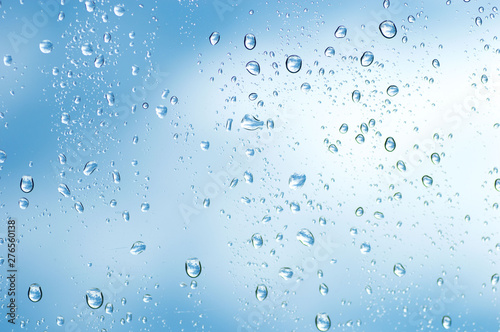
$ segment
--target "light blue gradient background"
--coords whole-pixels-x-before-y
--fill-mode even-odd
[[[0,55],[11,54],[14,62],[10,67],[0,65],[0,147],[8,156],[0,172],[0,203],[2,219],[16,218],[18,227],[18,331],[239,331],[313,331],[316,313],[327,312],[336,331],[442,331],[441,317],[450,315],[453,331],[498,331],[498,299],[489,279],[497,272],[498,210],[492,207],[499,197],[493,186],[500,160],[498,150],[499,61],[498,18],[488,18],[495,3],[484,1],[421,1],[413,3],[392,0],[389,9],[382,8],[382,1],[279,2],[249,1],[181,1],[127,2],[125,16],[117,17],[113,12],[114,3],[97,2],[93,14],[86,11],[84,2],[68,0],[57,8],[67,15],[61,23],[54,14],[17,48],[11,41],[37,13],[46,13],[37,1],[2,1]],[[98,286],[116,309],[112,316],[85,306],[85,290]],[[240,127],[241,118],[248,113],[264,121],[274,119],[275,128],[249,132]],[[189,287],[191,280],[183,270],[186,258],[199,257],[203,267],[196,290]],[[395,22],[399,32],[393,40],[383,39],[377,25],[386,18]],[[298,54],[304,60],[300,73],[290,75],[284,67],[287,55]],[[1,268],[1,332],[13,328],[4,319],[6,262]],[[296,241],[297,230],[306,227],[314,234],[317,243],[310,249]],[[288,187],[288,177],[296,172],[308,175],[305,186],[296,192]],[[42,285],[43,300],[31,304],[26,295],[30,283]],[[33,175],[36,189],[25,195],[18,187],[22,175]],[[361,123],[376,120],[361,146],[354,141]],[[267,300],[258,303],[254,295],[256,284],[265,283],[270,291]],[[359,57],[369,49],[377,61],[366,69],[360,66]],[[250,52],[242,46],[245,33],[256,34],[257,47]],[[145,241],[146,252],[133,257],[128,250],[135,241]],[[250,60],[259,61],[262,73],[252,77],[244,68]],[[288,283],[278,276],[279,268],[289,265],[295,273]],[[248,240],[258,231],[264,238],[264,247],[255,250]],[[383,150],[385,137],[394,136],[398,146],[392,154]],[[53,53],[42,54],[37,45],[46,38],[54,43]],[[81,171],[89,159],[100,164],[88,178]],[[329,153],[323,139],[342,141],[336,154]],[[332,35],[339,24],[348,27],[347,39],[337,39]],[[407,274],[400,279],[391,272],[395,263],[404,264]],[[96,54],[105,54],[106,65],[99,70],[92,65]],[[435,178],[432,188],[424,188],[419,180],[425,173]],[[91,41],[95,55],[83,56],[79,47]],[[207,39],[214,30],[221,33],[220,43],[212,47]],[[71,189],[71,198],[65,198],[56,191],[61,182]],[[154,110],[160,103],[168,107],[167,117],[159,119]],[[429,157],[432,152],[444,153],[441,164],[433,166]],[[401,90],[391,99],[384,92],[393,83]],[[350,93],[357,88],[362,94],[361,103],[353,104]],[[371,243],[371,253],[363,256],[358,249],[363,242]],[[402,175],[395,167],[397,160],[405,160],[408,170]],[[21,211],[17,201],[24,196],[30,200],[29,208]],[[322,281],[328,285],[330,293],[322,297],[317,289]],[[329,59],[322,54],[327,46],[335,47],[336,55]],[[302,211],[292,215],[288,203],[299,202]],[[253,173],[254,182],[248,185],[242,177],[245,170]],[[116,104],[109,107],[104,95],[112,90]],[[111,173],[115,168],[121,173],[121,183],[113,183]],[[60,123],[62,112],[71,114],[71,125]],[[72,206],[79,200],[86,210],[79,215]],[[337,130],[344,121],[350,130],[343,136]],[[59,165],[58,153],[67,154],[67,165]],[[132,322],[120,325],[127,312],[134,314]],[[313,86],[307,94],[299,89],[304,81]],[[111,31],[112,43],[103,43],[104,32]],[[366,215],[357,218],[353,212],[362,205]],[[210,141],[209,151],[201,151],[200,141]],[[120,214],[128,209],[131,219],[126,224]],[[228,118],[234,119],[231,132],[224,129]],[[56,326],[57,315],[66,318],[63,327]],[[143,201],[151,205],[149,212],[140,212]],[[437,57],[442,66],[435,70],[430,63]],[[482,16],[484,25],[476,27],[474,17]],[[375,210],[384,212],[383,220],[373,218]],[[252,103],[247,96],[254,91],[260,96]],[[173,94],[180,99],[176,106],[168,102]],[[152,294],[153,302],[143,303],[144,294]],[[132,76],[132,64],[140,67],[139,75]],[[228,187],[233,177],[240,180],[234,189]],[[391,199],[395,192],[402,192],[402,201]],[[0,246],[0,257],[7,257],[5,244]],[[318,217],[326,217],[327,226],[318,225]],[[168,100],[160,98],[164,89],[170,90]],[[203,199],[210,198],[210,208],[202,208]],[[490,78],[486,85],[479,81],[483,73]],[[252,158],[244,154],[248,148],[256,150]],[[227,4],[223,13],[216,11],[219,4]],[[265,215],[272,217],[268,224],[260,222]],[[435,281],[441,276],[445,283],[440,288]],[[110,199],[117,199],[117,207],[109,207]],[[59,67],[59,76],[52,75],[52,67]],[[248,205],[241,202],[242,196],[252,199]],[[414,23],[407,22],[409,14],[417,17]],[[103,12],[110,16],[107,23],[101,19]],[[350,228],[357,227],[358,235],[351,235]],[[374,292],[370,295],[364,289],[369,285]],[[274,240],[282,232],[283,242]],[[6,225],[0,235],[6,237]]]

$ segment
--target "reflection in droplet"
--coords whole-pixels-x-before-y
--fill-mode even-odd
[[[62,194],[65,197],[69,197],[71,194],[70,190],[66,184],[60,184],[58,187],[58,192]]]
[[[113,304],[111,303],[107,303],[105,307],[105,310],[106,314],[112,314],[114,309]]]
[[[34,283],[30,285],[28,291],[28,298],[33,302],[37,302],[41,300],[42,298],[42,290],[41,286],[35,283]]]
[[[324,332],[329,330],[331,326],[331,322],[329,317],[328,314],[324,313],[319,313],[316,315],[315,322],[316,326],[318,330]]]
[[[84,207],[82,203],[83,202],[76,201],[78,202],[75,202],[74,206],[75,210],[79,213],[83,213],[84,211]]]
[[[352,93],[352,98],[353,102],[359,102],[361,97],[361,94],[359,90],[354,90]]]
[[[27,198],[23,197],[19,199],[18,204],[20,208],[24,210],[24,209],[28,208],[29,204],[29,200]]]
[[[60,326],[64,325],[64,317],[60,316],[57,316],[56,319],[56,323],[59,327]]]
[[[259,284],[256,289],[255,293],[256,297],[259,301],[263,301],[267,298],[268,292],[267,286],[263,284]]]
[[[387,94],[391,97],[393,97],[397,95],[399,91],[399,88],[395,85],[390,85],[387,89]]]
[[[500,278],[499,274],[496,274],[496,273],[492,275],[491,279],[491,283],[493,286],[497,285],[500,280]]]
[[[157,105],[155,111],[156,109],[156,113],[159,118],[164,118],[166,115],[168,111],[167,107],[163,105]]]
[[[440,163],[440,157],[438,153],[432,153],[431,156],[431,161],[436,165]]]
[[[201,273],[202,268],[201,263],[197,258],[191,258],[185,261],[185,270],[187,274],[189,277],[194,278],[198,277]]]
[[[6,161],[7,157],[7,155],[5,151],[1,150],[0,151],[0,163],[4,163]]]
[[[397,32],[396,26],[395,25],[392,21],[386,20],[387,21],[383,21],[379,26],[379,29],[382,34],[385,38],[390,39],[396,36]]]
[[[358,207],[355,211],[355,215],[358,217],[361,217],[364,213],[364,209],[362,207]]]
[[[366,254],[370,252],[371,251],[371,247],[370,244],[365,242],[366,243],[362,243],[360,247],[360,250],[362,254]]]
[[[365,138],[362,134],[358,134],[355,138],[356,142],[359,144],[361,144],[365,142]]]
[[[306,180],[306,175],[304,174],[293,173],[289,178],[289,179],[288,183],[290,188],[296,190],[302,187],[303,187],[304,184]]]
[[[256,74],[257,76],[260,72],[260,66],[258,62],[254,61],[251,61],[246,64],[246,68],[249,73],[255,76]]]
[[[319,289],[320,294],[324,296],[328,294],[329,289],[327,285],[325,283],[321,283],[323,284],[320,284]]]
[[[134,255],[137,255],[145,251],[146,250],[146,246],[144,242],[140,241],[136,241],[132,246],[130,250],[130,253]]]
[[[44,40],[39,44],[39,48],[41,52],[46,54],[51,53],[53,49],[53,45],[51,41],[47,40]]]
[[[432,65],[434,68],[438,68],[440,67],[440,63],[439,60],[435,59],[433,60],[432,61]]]
[[[329,57],[333,57],[335,55],[335,51],[333,47],[327,47],[324,52],[325,56]]]
[[[396,165],[397,169],[402,172],[405,172],[406,170],[406,164],[401,160],[399,160]]]
[[[288,57],[286,61],[286,66],[287,70],[291,73],[296,73],[301,70],[302,64],[302,59],[297,55],[292,55]]]
[[[34,181],[32,177],[30,176],[25,176],[22,176],[20,183],[20,187],[23,192],[26,193],[30,193],[34,188]]]
[[[287,267],[284,267],[279,270],[279,276],[285,280],[288,280],[292,278],[293,274],[293,272],[291,268]]]
[[[103,295],[101,291],[97,288],[92,288],[86,292],[86,301],[88,305],[91,309],[97,309],[101,307],[103,303]]]
[[[126,10],[125,9],[124,5],[116,5],[114,8],[114,14],[119,17],[123,16]]]

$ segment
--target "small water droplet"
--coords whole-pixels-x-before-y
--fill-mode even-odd
[[[368,51],[365,51],[361,57],[360,61],[362,66],[365,67],[369,66],[373,63],[374,59],[374,56],[372,52]]]
[[[438,68],[440,67],[440,63],[439,60],[435,59],[432,60],[432,65],[434,68]]]
[[[366,254],[370,252],[371,251],[371,247],[370,244],[365,242],[366,243],[362,243],[360,247],[360,250],[362,254]]]
[[[386,140],[384,145],[386,150],[389,152],[393,152],[394,151],[396,147],[396,143],[394,139],[392,137],[388,137]]]
[[[353,102],[360,102],[361,94],[359,90],[354,90],[352,93],[352,98]]]
[[[433,181],[432,177],[428,176],[429,175],[424,175],[422,178],[422,182],[425,187],[429,187],[433,185]]]
[[[452,324],[452,321],[450,317],[448,316],[444,316],[442,319],[442,324],[445,329],[450,329]]]
[[[158,117],[162,119],[163,118],[165,117],[168,111],[167,107],[163,105],[158,105],[156,108],[156,113]]]
[[[335,51],[333,47],[327,47],[324,52],[325,56],[329,57],[333,57],[335,55]]]
[[[364,209],[362,207],[358,207],[355,212],[355,214],[358,218],[359,217],[363,216],[364,213]]]
[[[91,175],[96,169],[98,165],[95,161],[90,161],[86,163],[83,170],[83,174],[87,176]]]
[[[77,201],[74,205],[75,210],[79,213],[83,213],[84,211],[84,207],[82,203],[82,202]]]
[[[81,47],[81,51],[83,55],[88,56],[89,56],[93,54],[93,49],[90,43],[86,42],[88,43],[84,43]]]
[[[114,8],[114,14],[119,17],[123,16],[126,10],[125,9],[124,5],[116,5]]]
[[[53,45],[51,41],[49,40],[44,40],[39,44],[39,48],[41,52],[46,54],[51,53],[53,49]]]
[[[200,144],[200,146],[203,151],[207,151],[209,149],[210,145],[209,141],[202,141]]]
[[[20,183],[20,187],[23,192],[26,193],[30,193],[34,188],[34,181],[32,177],[30,176],[25,176],[22,176]]]
[[[397,32],[396,26],[395,25],[392,21],[386,20],[379,25],[379,29],[382,34],[385,38],[390,39],[396,36]]]
[[[57,316],[56,320],[56,324],[59,326],[63,326],[64,324],[64,317],[61,316]]]
[[[254,233],[256,234],[253,234],[251,240],[253,247],[257,249],[261,248],[263,244],[263,240],[262,236],[258,233]]]
[[[262,301],[263,301],[267,298],[268,292],[267,286],[263,284],[259,284],[256,289],[255,293],[257,300]]]
[[[406,170],[406,165],[403,161],[399,160],[396,165],[397,169],[402,172],[405,172]]]
[[[249,114],[247,114],[242,118],[241,123],[241,127],[246,130],[252,131],[255,130],[260,129],[264,126],[264,122]]]
[[[438,153],[432,153],[431,156],[431,161],[436,165],[440,163],[440,157]]]
[[[289,178],[289,179],[288,183],[290,188],[296,190],[303,187],[304,184],[306,180],[306,175],[302,174],[294,173]]]
[[[284,267],[279,270],[279,276],[285,280],[288,280],[292,278],[293,274],[293,272],[291,268],[287,267]]]
[[[329,289],[327,285],[325,283],[321,283],[323,284],[320,284],[319,289],[320,294],[324,296],[328,294]]]
[[[393,97],[397,95],[399,91],[399,88],[395,85],[390,85],[387,89],[387,94],[391,97]]]
[[[344,38],[346,36],[347,32],[347,28],[344,26],[342,25],[338,27],[335,32],[334,35],[336,38]]]

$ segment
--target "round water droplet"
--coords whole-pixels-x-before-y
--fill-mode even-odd
[[[53,45],[51,41],[47,40],[44,40],[39,44],[39,48],[41,52],[46,54],[51,53],[53,49]]]
[[[354,90],[352,93],[352,98],[353,102],[359,102],[361,97],[361,94],[359,90]]]
[[[334,34],[336,38],[344,38],[346,36],[347,32],[347,28],[345,26],[341,25],[336,30]]]
[[[70,190],[67,185],[63,184],[60,184],[58,187],[58,192],[62,194],[65,197],[69,197],[71,194]]]
[[[146,250],[146,246],[144,242],[140,241],[136,241],[132,246],[130,250],[130,253],[134,255],[137,255],[145,251]]]
[[[287,70],[291,73],[296,73],[301,70],[302,64],[302,59],[297,55],[292,55],[288,57],[286,61],[286,66]]]
[[[301,90],[304,92],[309,92],[311,88],[311,85],[308,83],[306,82],[301,85]]]
[[[373,63],[374,59],[374,56],[372,52],[368,51],[365,51],[361,57],[360,61],[362,66],[365,67],[369,66]]]
[[[335,55],[335,51],[333,47],[327,47],[324,52],[325,56],[329,57],[333,57]]]
[[[366,254],[370,252],[371,251],[371,247],[370,244],[365,242],[366,243],[362,243],[360,247],[360,250],[362,254]]]
[[[210,44],[212,45],[216,45],[220,40],[220,33],[216,31],[214,31],[209,37]]]
[[[93,49],[90,43],[84,43],[81,47],[81,51],[83,55],[88,56],[92,55],[93,53]]]
[[[92,309],[97,309],[101,307],[103,303],[103,295],[101,291],[97,288],[92,288],[86,292],[86,301],[88,306]]]
[[[331,322],[329,317],[328,314],[324,313],[319,313],[316,315],[315,322],[316,326],[318,330],[323,332],[329,330],[331,326]]]
[[[83,170],[84,175],[88,176],[92,174],[96,169],[98,165],[95,161],[90,161],[86,163]]]
[[[23,210],[28,208],[29,204],[29,202],[27,198],[23,197],[19,199],[18,204],[21,209],[23,209]]]
[[[397,32],[396,26],[395,25],[392,21],[386,20],[387,21],[383,21],[379,26],[379,29],[382,34],[385,38],[390,39],[396,36]]]
[[[389,152],[393,152],[394,151],[396,147],[396,143],[394,139],[392,137],[388,137],[386,140],[384,145],[386,150]]]
[[[406,271],[404,267],[401,263],[396,263],[393,268],[393,272],[396,276],[401,277],[403,277],[406,273]]]
[[[20,183],[20,187],[23,192],[26,193],[30,193],[34,188],[34,181],[32,177],[30,176],[25,176],[22,176]]]
[[[444,282],[443,278],[438,278],[437,280],[437,284],[438,286],[442,286]]]
[[[291,268],[287,267],[284,267],[279,270],[279,276],[285,280],[288,280],[292,278],[293,274],[293,272]]]
[[[151,302],[153,298],[152,297],[150,294],[145,294],[143,297],[143,302],[147,303]]]
[[[40,285],[35,283],[34,283],[30,285],[28,291],[28,296],[29,300],[33,302],[37,302],[41,300],[42,298],[42,289]]]
[[[422,178],[422,182],[425,187],[429,187],[433,185],[433,181],[432,177],[428,176],[429,175],[424,175]]]
[[[390,85],[387,89],[387,94],[391,97],[393,97],[397,95],[399,91],[399,88],[395,85]]]
[[[167,107],[163,105],[160,105],[156,107],[156,113],[159,118],[164,118],[166,115],[168,111]]]
[[[365,138],[362,134],[358,134],[355,138],[356,142],[359,144],[361,144],[365,142]]]
[[[314,245],[315,240],[313,235],[308,229],[304,228],[303,227],[297,234],[297,240],[298,240],[304,245],[309,247],[313,245]]]
[[[444,316],[442,319],[442,324],[445,329],[450,329],[452,324],[452,321],[450,317],[448,316]]]
[[[267,298],[268,292],[267,286],[263,284],[259,284],[256,289],[255,293],[257,300],[262,301],[263,301]]]
[[[362,207],[358,207],[355,212],[355,214],[358,218],[359,217],[363,216],[364,213],[364,209]]]
[[[319,289],[320,294],[324,296],[328,294],[329,289],[327,285],[325,283],[321,283],[323,284],[320,284]]]
[[[255,130],[260,129],[264,126],[264,122],[249,114],[247,114],[242,118],[241,123],[241,127],[246,130],[252,131]]]
[[[336,145],[334,144],[330,144],[328,148],[328,149],[331,153],[335,153],[338,152],[338,149]]]
[[[294,173],[289,178],[288,184],[290,188],[296,190],[302,187],[303,187],[304,184],[306,180],[306,175],[302,174]]]
[[[432,61],[432,65],[434,68],[438,68],[440,67],[440,63],[439,60],[435,59],[433,60]]]
[[[252,50],[255,48],[256,44],[256,39],[255,35],[251,34],[246,34],[244,38],[244,45],[248,50]]]
[[[207,151],[209,149],[210,145],[209,141],[202,141],[200,144],[200,146],[203,151]]]
[[[263,243],[263,239],[261,235],[259,233],[255,233],[254,235],[253,233],[251,240],[253,247],[257,249],[262,247]]]
[[[246,68],[249,73],[255,76],[256,74],[257,76],[260,72],[260,66],[258,62],[254,61],[251,61],[246,64]]]
[[[436,165],[440,163],[440,157],[438,153],[432,153],[431,156],[431,161]]]
[[[201,273],[202,269],[201,262],[196,258],[191,258],[185,261],[185,270],[188,276],[192,278],[194,278],[198,277]]]
[[[116,5],[114,8],[114,14],[119,17],[123,16],[126,10],[125,9],[124,5]]]

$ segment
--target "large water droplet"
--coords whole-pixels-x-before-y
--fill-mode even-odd
[[[496,274],[496,273],[492,275],[491,279],[491,283],[493,286],[497,285],[500,280],[500,278],[499,274]]]
[[[433,181],[432,177],[428,176],[429,175],[424,175],[422,178],[422,182],[425,187],[429,187],[433,185]]]
[[[361,97],[361,94],[359,90],[354,90],[352,93],[352,98],[353,102],[359,102]]]
[[[255,293],[256,297],[259,301],[263,301],[267,298],[268,292],[267,286],[263,284],[259,284],[256,289]]]
[[[185,261],[185,270],[187,274],[189,277],[194,278],[198,277],[201,273],[202,268],[201,263],[197,258],[191,258]]]
[[[444,316],[442,319],[442,324],[445,329],[450,329],[452,324],[452,321],[450,317],[448,316]]]
[[[406,273],[406,271],[404,267],[401,263],[396,263],[393,268],[393,272],[396,276],[401,277],[403,277]]]
[[[53,49],[53,45],[51,41],[47,40],[44,40],[39,44],[39,48],[41,52],[46,54],[51,53]]]
[[[298,240],[304,245],[309,247],[313,245],[314,245],[315,240],[313,235],[308,229],[304,228],[303,227],[297,234],[297,240]]]
[[[216,31],[214,31],[209,37],[210,44],[212,45],[216,45],[220,40],[220,33]]]
[[[247,114],[242,118],[241,123],[241,127],[244,129],[251,131],[255,130],[260,129],[264,126],[264,122],[249,114]]]
[[[58,187],[58,192],[62,194],[63,196],[68,197],[72,194],[71,193],[70,190],[66,184],[60,184]]]
[[[290,188],[296,190],[302,187],[303,187],[304,184],[306,180],[306,175],[302,174],[294,173],[289,178],[289,179],[288,183]]]
[[[323,284],[320,284],[319,289],[320,294],[324,296],[328,294],[329,289],[327,285],[325,283],[321,283]]]
[[[94,62],[94,66],[97,68],[101,68],[104,64],[105,62],[104,57],[101,53],[101,55],[99,55],[95,58]]]
[[[329,57],[333,57],[335,55],[335,51],[333,47],[327,47],[324,52],[325,56]]]
[[[84,175],[88,176],[92,174],[94,172],[98,165],[95,161],[90,161],[86,163],[83,170]]]
[[[20,183],[20,187],[23,192],[26,193],[30,193],[34,188],[34,181],[32,177],[30,176],[25,176],[22,176]]]
[[[260,66],[258,62],[254,61],[251,61],[246,64],[246,68],[249,73],[255,76],[256,74],[257,76],[260,72]]]
[[[166,115],[168,111],[167,107],[163,105],[158,105],[156,108],[156,113],[159,118],[164,118]]]
[[[146,250],[146,246],[144,242],[140,241],[136,241],[132,246],[130,250],[130,253],[134,255],[137,255],[145,251]]]
[[[331,322],[329,317],[328,314],[324,313],[319,313],[316,315],[315,322],[316,326],[318,330],[323,332],[329,330],[331,326]]]
[[[248,50],[252,50],[255,48],[256,44],[256,39],[255,35],[251,34],[246,34],[244,38],[244,45]]]
[[[387,21],[383,21],[379,26],[379,29],[383,36],[386,38],[390,39],[396,36],[397,32],[396,26],[395,25],[392,21],[386,20]]]
[[[37,302],[41,300],[42,298],[42,290],[41,286],[35,283],[34,283],[30,285],[28,291],[28,298],[33,302]]]
[[[347,28],[345,26],[341,25],[336,30],[334,34],[336,38],[344,38],[346,36],[347,32]]]
[[[24,210],[25,209],[27,209],[29,205],[29,200],[27,198],[23,197],[19,199],[18,204],[20,208]]]
[[[103,295],[101,291],[97,288],[92,288],[86,292],[86,301],[88,305],[91,309],[97,309],[101,307],[103,303]]]
[[[365,242],[366,243],[362,243],[360,247],[360,250],[362,254],[366,254],[370,252],[371,251],[371,247],[370,244]]]
[[[288,280],[292,278],[293,274],[293,272],[291,268],[287,267],[284,267],[279,270],[279,276],[285,280]]]
[[[432,61],[432,65],[434,68],[438,68],[440,67],[440,63],[439,60],[435,59],[433,60]]]
[[[89,56],[93,54],[93,49],[90,43],[86,42],[88,43],[84,43],[81,47],[81,51],[83,55],[88,56]]]
[[[362,66],[365,67],[369,66],[373,63],[374,59],[374,56],[372,52],[368,51],[365,51],[361,57],[360,61]]]
[[[261,235],[259,233],[255,233],[254,235],[253,233],[251,240],[253,247],[257,249],[262,247],[263,243],[263,239]]]
[[[393,97],[397,95],[399,91],[399,88],[395,85],[390,85],[387,89],[387,94],[391,97]]]
[[[396,143],[395,141],[392,137],[388,137],[385,142],[385,148],[388,152],[392,152],[394,151],[396,147]]]
[[[301,70],[302,64],[302,59],[297,55],[292,55],[288,57],[286,61],[286,66],[287,70],[291,73],[296,73]]]
[[[126,10],[125,9],[124,5],[116,5],[114,8],[114,14],[119,17],[123,16]]]

